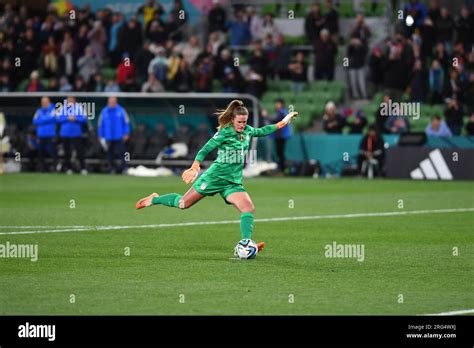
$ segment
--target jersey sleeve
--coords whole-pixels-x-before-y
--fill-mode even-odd
[[[277,130],[277,128],[275,124],[271,124],[273,125],[268,125],[263,127],[257,128],[250,127],[250,135],[253,137],[263,137],[273,133]]]
[[[203,146],[196,156],[195,160],[201,162],[204,160],[207,155],[217,147],[221,146],[224,142],[225,140],[225,136],[224,131],[220,130],[220,131],[216,132],[212,138]]]

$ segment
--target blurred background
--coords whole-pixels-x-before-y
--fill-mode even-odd
[[[217,120],[213,113],[233,99],[243,99],[250,111],[249,123],[255,127],[277,122],[289,111],[299,111],[299,117],[289,128],[270,137],[252,142],[259,161],[248,164],[245,175],[336,177],[355,176],[425,179],[474,179],[474,1],[395,1],[355,0],[324,1],[126,0],[2,1],[0,5],[0,121],[2,172],[118,173],[149,176],[172,175],[189,166],[197,152],[215,131]],[[408,111],[400,109],[387,116],[381,104],[414,106]]]

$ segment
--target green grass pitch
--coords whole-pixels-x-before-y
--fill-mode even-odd
[[[69,229],[61,226],[132,226],[209,221],[237,221],[240,215],[235,208],[225,204],[218,195],[208,198],[186,211],[156,205],[139,211],[133,209],[136,200],[150,193],[186,192],[187,187],[177,178],[142,178],[98,175],[82,176],[22,174],[0,176],[0,243],[37,244],[39,253],[37,262],[22,258],[0,258],[0,314],[145,315],[377,315],[438,313],[474,308],[474,211],[433,213],[429,210],[474,207],[474,188],[472,182],[432,182],[350,179],[328,180],[278,178],[248,180],[244,183],[256,206],[256,218],[263,218],[333,215],[333,218],[256,222],[253,239],[267,242],[267,247],[254,261],[233,260],[233,248],[240,238],[238,223],[158,227],[134,227],[114,229],[21,234],[11,232]],[[363,262],[350,258],[325,258],[325,245],[334,243],[364,245],[365,256]],[[351,217],[346,214],[412,211],[428,211],[421,214]],[[452,255],[456,247],[459,255]],[[43,229],[34,226],[52,226]]]

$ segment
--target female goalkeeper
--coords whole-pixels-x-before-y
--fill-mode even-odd
[[[242,173],[244,162],[243,157],[248,151],[250,143],[252,137],[259,137],[266,136],[288,125],[293,118],[297,116],[297,112],[288,113],[279,123],[258,128],[250,127],[247,123],[249,113],[242,101],[234,100],[229,104],[225,110],[218,110],[218,130],[215,134],[198,153],[191,167],[183,172],[182,179],[187,184],[194,183],[190,189],[182,196],[176,192],[163,195],[153,193],[146,197],[139,200],[136,204],[136,208],[140,209],[154,205],[163,205],[183,209],[189,208],[206,196],[211,196],[219,193],[226,203],[234,205],[240,212],[240,227],[241,239],[250,239],[254,225],[254,215],[255,209],[251,199],[242,184]],[[218,157],[203,175],[197,179],[200,168],[200,164],[213,149],[218,148]],[[257,244],[260,251],[266,245],[262,242]]]

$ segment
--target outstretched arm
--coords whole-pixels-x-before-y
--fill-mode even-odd
[[[299,114],[296,112],[290,112],[280,121],[278,123],[258,128],[254,128],[252,134],[252,136],[257,137],[261,137],[266,136],[284,127],[292,121]]]

